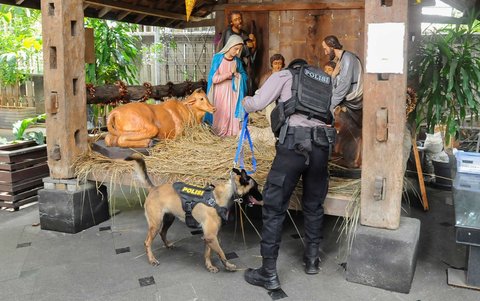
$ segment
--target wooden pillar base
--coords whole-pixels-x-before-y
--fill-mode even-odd
[[[69,233],[76,233],[105,221],[110,218],[106,186],[102,186],[97,190],[94,184],[87,184],[77,188],[76,180],[53,180],[49,181],[44,179],[45,187],[54,187],[60,189],[42,189],[38,191],[39,199],[39,209],[41,229]]]

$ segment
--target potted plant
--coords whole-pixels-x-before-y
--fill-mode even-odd
[[[426,128],[429,133],[433,133],[437,124],[445,127],[444,133],[446,142],[451,137],[458,138],[461,124],[468,117],[477,119],[480,106],[480,94],[479,90],[480,76],[480,40],[477,35],[480,31],[479,12],[475,12],[468,15],[468,23],[463,25],[450,25],[433,31],[431,35],[425,35],[421,41],[410,71],[414,73],[418,79],[417,87],[418,101],[416,113],[417,119],[417,124],[426,123]]]
[[[49,176],[49,168],[47,162],[47,151],[45,143],[45,139],[42,131],[34,131],[26,132],[27,128],[39,122],[45,121],[45,114],[35,117],[17,121],[13,126],[14,141],[9,141],[0,138],[0,207],[5,207],[15,211],[19,210],[22,206],[37,201],[37,191],[43,187],[42,178]]]
[[[448,25],[442,28],[434,30],[430,35],[424,35],[417,50],[415,58],[411,65],[411,69],[418,79],[417,88],[418,100],[416,112],[417,129],[424,125],[428,133],[432,134],[440,129],[448,146],[452,138],[460,140],[461,136],[461,126],[467,119],[471,122],[477,120],[480,107],[480,94],[479,90],[480,76],[480,40],[477,35],[480,31],[480,23],[477,19],[480,13],[475,12],[467,15],[468,24]],[[432,162],[436,178],[435,184],[448,189],[451,187],[451,170],[453,154],[447,148],[448,155],[443,153],[447,159],[438,160],[433,157]]]

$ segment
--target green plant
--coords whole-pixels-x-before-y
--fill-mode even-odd
[[[41,52],[42,46],[40,20],[40,12],[36,10],[25,9],[7,5],[0,5],[0,83],[11,85],[22,82],[29,77],[30,69],[30,58],[35,54]]]
[[[137,36],[132,35],[132,31],[136,28],[136,25],[126,23],[87,18],[85,23],[87,27],[92,27],[94,30],[94,39],[96,60],[95,64],[87,64],[86,69],[86,82],[97,85],[114,84],[117,80],[121,80],[131,85],[137,83],[138,69],[136,62],[139,54],[138,50],[140,41]]]
[[[85,25],[94,29],[94,37],[95,53],[96,59],[95,64],[86,64],[86,82],[97,86],[101,85],[112,84],[119,80],[125,81],[128,84],[136,84],[139,71],[136,63],[139,55],[138,48],[140,41],[137,36],[131,34],[136,29],[136,25],[125,23],[86,18]],[[94,124],[98,126],[98,117],[106,115],[107,109],[103,104],[92,105]]]
[[[13,124],[13,128],[12,132],[16,140],[34,140],[38,145],[44,144],[44,138],[43,132],[36,131],[25,133],[26,129],[40,121],[45,121],[46,114],[41,114],[36,117],[23,119],[18,121]]]
[[[480,29],[480,23],[477,19],[479,12],[468,15],[468,25],[450,25],[435,31],[429,36],[424,36],[415,59],[411,65],[410,71],[416,73],[418,80],[417,92],[419,101],[417,107],[417,125],[426,122],[427,130],[432,134],[436,125],[444,125],[446,141],[452,136],[458,136],[462,121],[468,116],[478,119],[478,114],[480,106],[480,95],[478,90],[480,81],[480,48],[478,36]]]

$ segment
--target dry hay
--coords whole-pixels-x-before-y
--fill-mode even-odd
[[[204,125],[200,125],[193,127],[187,128],[184,135],[173,140],[162,140],[149,150],[150,156],[146,156],[145,159],[149,174],[166,182],[183,181],[194,184],[201,185],[221,179],[225,180],[229,178],[229,173],[234,164],[234,159],[238,141],[237,137],[219,137],[211,133],[210,128]],[[130,175],[133,171],[132,163],[121,160],[110,159],[92,151],[79,156],[75,163],[76,177],[80,179],[88,179],[91,174],[99,175],[106,174],[113,175],[113,181],[119,180],[126,174]],[[254,143],[254,153],[257,163],[257,169],[254,175],[255,179],[260,183],[264,182],[275,152],[274,147],[263,143]],[[246,141],[243,146],[246,170],[251,170],[251,151]]]
[[[219,137],[211,133],[210,128],[204,125],[199,125],[191,128],[187,128],[184,135],[173,140],[162,140],[149,150],[151,156],[144,156],[150,176],[155,180],[165,182],[182,181],[198,185],[202,185],[220,180],[228,180],[230,171],[233,166],[238,142],[238,137]],[[75,174],[79,181],[84,181],[90,178],[101,179],[103,175],[109,175],[103,181],[113,183],[125,183],[125,179],[129,179],[132,186],[136,184],[132,177],[133,167],[131,162],[107,158],[93,151],[89,151],[78,158],[75,163]],[[253,176],[262,187],[265,182],[268,172],[275,154],[274,144],[263,141],[255,133],[255,127],[251,127],[254,145],[254,152],[257,163],[257,169]],[[360,184],[359,180],[331,178],[329,185],[329,192],[332,197],[336,194],[351,196],[357,190]],[[299,183],[291,201],[290,209],[301,210],[301,183]],[[246,170],[251,170],[251,153],[247,141],[243,145]],[[258,129],[262,132],[266,129]],[[268,141],[271,137],[265,137]]]
[[[270,128],[270,126],[267,119],[266,118],[265,114],[265,110],[261,111],[260,111],[252,113],[249,114],[249,126],[253,126],[261,128]]]

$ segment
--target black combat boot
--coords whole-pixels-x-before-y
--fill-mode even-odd
[[[257,269],[252,269],[250,268],[245,271],[244,277],[246,281],[250,284],[258,286],[262,286],[268,290],[274,290],[280,288],[280,284],[278,276],[276,269],[276,258],[263,258],[263,262],[261,267]]]
[[[305,273],[308,274],[318,274],[320,270],[319,267],[320,260],[319,257],[319,246],[320,245],[311,243],[306,245],[303,258],[305,265]]]

